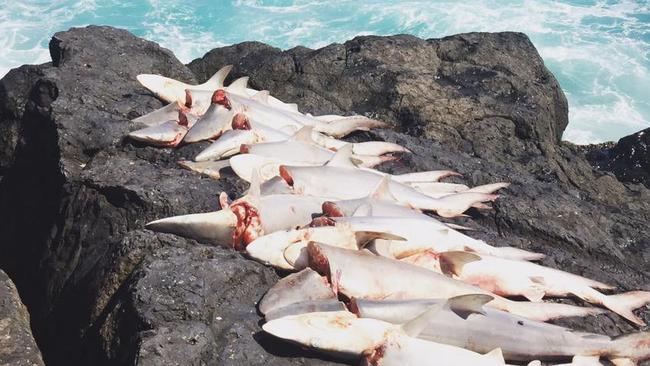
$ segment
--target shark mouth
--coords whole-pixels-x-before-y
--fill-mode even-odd
[[[246,246],[257,238],[263,235],[263,230],[257,209],[248,202],[243,201],[232,204],[230,208],[237,218],[237,223],[232,236],[232,245],[234,249],[240,251],[245,250]]]

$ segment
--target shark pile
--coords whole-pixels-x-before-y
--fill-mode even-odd
[[[219,179],[219,170],[228,166],[251,186],[245,195],[231,202],[225,192],[220,194],[220,211],[164,218],[145,225],[151,230],[175,234],[213,244],[228,246],[277,269],[294,272],[277,282],[258,304],[266,319],[263,329],[274,336],[344,358],[361,359],[366,365],[505,365],[506,360],[516,362],[564,361],[574,365],[600,365],[603,358],[617,365],[634,365],[650,357],[650,333],[640,332],[613,339],[604,335],[580,332],[544,322],[555,318],[601,314],[604,309],[541,301],[547,297],[575,297],[611,310],[639,326],[645,325],[632,311],[650,302],[650,292],[636,291],[606,296],[602,291],[614,289],[610,285],[533,263],[544,255],[512,247],[497,247],[464,234],[465,227],[440,221],[428,213],[447,218],[459,216],[471,207],[490,208],[484,203],[497,199],[495,192],[509,184],[497,183],[470,188],[465,185],[439,182],[441,178],[458,174],[450,171],[429,171],[398,175],[386,174],[370,168],[409,150],[388,142],[347,143],[338,139],[354,131],[381,127],[386,124],[363,116],[313,115],[300,113],[296,105],[284,103],[265,92],[247,88],[247,78],[239,78],[227,86],[222,85],[232,66],[226,66],[204,84],[190,85],[157,75],[139,75],[137,80],[169,105],[134,120],[149,127],[130,133],[131,138],[154,145],[170,147],[205,140],[215,140],[194,159],[180,163],[186,167]],[[529,301],[514,301],[511,297],[524,298]]]

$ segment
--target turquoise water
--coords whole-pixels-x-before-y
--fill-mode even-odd
[[[408,33],[427,38],[472,31],[520,31],[528,34],[566,93],[570,106],[570,124],[563,138],[578,143],[598,142],[615,139],[650,125],[650,1],[552,1],[538,0],[518,1],[496,0],[462,1],[397,1],[393,0],[351,1],[272,0],[206,1],[118,0],[44,1],[24,0],[17,2],[2,0],[0,4],[0,75],[23,63],[39,63],[49,61],[47,46],[49,39],[54,32],[76,26],[91,24],[106,24],[126,28],[135,34],[158,42],[174,51],[181,61],[188,62],[215,47],[250,40],[258,40],[284,49],[299,45],[315,48],[334,42],[341,42],[358,35]]]

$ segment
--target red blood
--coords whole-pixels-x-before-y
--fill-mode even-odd
[[[324,215],[330,217],[341,217],[345,216],[343,211],[336,204],[336,203],[329,201],[327,201],[322,204],[322,210]]]
[[[214,104],[218,104],[223,106],[228,109],[232,109],[229,101],[224,90],[222,89],[217,89],[213,94],[211,101]]]
[[[178,120],[178,124],[182,126],[186,126],[186,128],[189,124],[186,114],[181,110],[179,110]]]
[[[315,218],[314,218],[310,224],[308,225],[312,227],[335,226],[336,222],[330,218],[328,217],[323,216]]]
[[[258,237],[264,234],[259,217],[259,214],[256,208],[246,201],[242,201],[231,204],[230,208],[237,218],[237,224],[233,234],[233,239],[232,244],[234,249],[240,251],[244,250],[247,245]]]
[[[244,154],[249,153],[250,149],[249,145],[245,144],[242,144],[240,147],[240,153]]]
[[[251,130],[251,127],[250,122],[248,118],[245,114],[239,113],[238,113],[233,117],[231,125],[233,129],[238,130]]]
[[[279,168],[280,176],[285,180],[288,185],[293,186],[294,184],[293,178],[288,170],[285,166],[281,165]]]
[[[186,88],[185,93],[186,100],[185,103],[185,107],[187,108],[191,108],[192,104],[192,98],[190,90],[187,90]]]

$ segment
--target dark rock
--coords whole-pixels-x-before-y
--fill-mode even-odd
[[[548,253],[546,264],[617,285],[622,289],[649,289],[650,192],[645,187],[623,184],[612,176],[594,171],[578,149],[559,140],[568,120],[565,96],[528,39],[518,33],[468,34],[427,41],[408,36],[359,38],[313,51],[302,47],[284,51],[253,42],[213,50],[185,68],[170,52],[123,31],[107,27],[91,27],[58,33],[51,43],[52,64],[16,68],[0,81],[0,211],[0,266],[13,277],[31,313],[35,334],[49,365],[269,364],[274,365],[328,364],[332,362],[260,333],[255,304],[278,277],[274,272],[235,253],[169,235],[158,235],[142,230],[144,223],[154,218],[216,209],[220,190],[237,197],[246,185],[227,172],[218,183],[176,167],[176,160],[193,157],[202,145],[192,145],[173,150],[147,147],[123,139],[128,131],[139,128],[128,120],[162,105],[134,80],[138,73],[157,73],[188,81],[203,81],[224,64],[236,64],[233,76],[250,75],[253,88],[268,89],[283,100],[299,103],[303,111],[315,113],[364,113],[393,123],[396,128],[356,134],[350,140],[382,139],[403,144],[415,153],[383,166],[388,173],[452,167],[465,175],[460,181],[474,185],[503,180],[513,183],[490,211],[471,211],[472,218],[457,221],[479,229],[473,235],[496,244],[515,245]],[[616,335],[634,329],[614,314],[594,318],[562,321],[576,328]],[[644,308],[638,314],[648,322],[650,313]]]
[[[31,331],[29,314],[26,308],[21,301],[17,290],[14,284],[4,271],[0,270],[0,365],[27,366],[40,366],[44,365],[39,348],[37,346]]]
[[[623,137],[616,143],[607,143],[590,146],[585,149],[587,158],[595,168],[605,171],[612,172],[621,182],[640,183],[650,188],[650,128],[649,128],[627,136]]]

